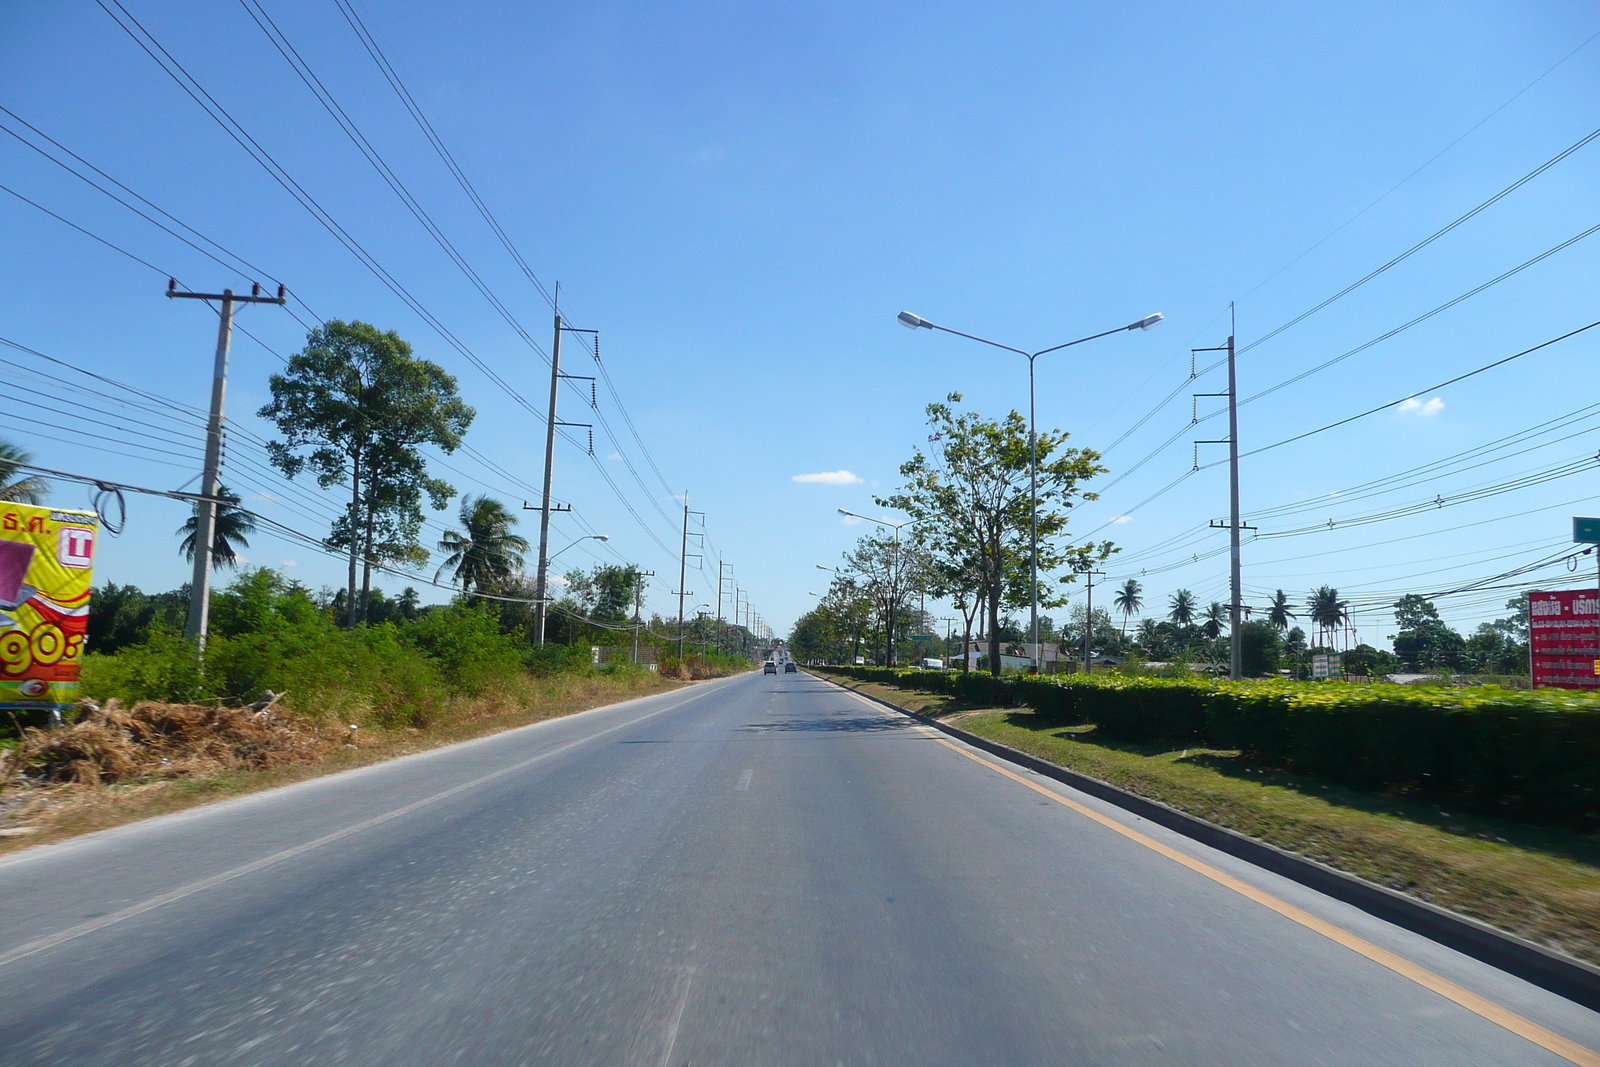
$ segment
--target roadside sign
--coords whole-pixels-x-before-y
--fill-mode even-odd
[[[1600,543],[1600,517],[1573,517],[1573,541],[1579,543],[1586,543],[1595,544]]]
[[[1600,660],[1595,659],[1600,647],[1600,591],[1590,589],[1529,593],[1530,679],[1534,688],[1600,689]]]
[[[1319,680],[1343,677],[1342,654],[1312,654],[1312,680]]]
[[[918,642],[927,642],[933,639],[932,635],[926,634],[912,634],[912,640]]]
[[[0,504],[0,710],[60,710],[71,706],[76,697],[88,616],[93,559],[98,523],[95,513],[10,503]]]

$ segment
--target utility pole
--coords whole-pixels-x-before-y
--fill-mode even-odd
[[[543,480],[536,588],[536,614],[535,641],[538,646],[545,645],[547,607],[548,601],[547,590],[549,557],[548,552],[550,518],[552,511],[571,511],[571,505],[552,505],[553,450],[557,426],[587,426],[590,430],[590,451],[592,455],[592,426],[562,422],[558,418],[558,390],[561,379],[581,377],[562,374],[560,370],[560,351],[563,332],[597,332],[585,330],[577,330],[565,325],[557,308],[554,317],[554,327],[551,360],[551,373],[547,419],[546,450]],[[556,295],[559,300],[559,283],[556,288]]]
[[[201,498],[197,503],[192,580],[185,630],[203,652],[208,632],[210,588],[217,510],[217,498],[222,452],[225,391],[235,303],[264,303],[282,305],[286,303],[286,290],[281,284],[275,297],[262,297],[260,284],[253,284],[250,296],[241,296],[228,289],[219,294],[179,292],[175,278],[169,278],[167,298],[189,298],[220,302],[218,338],[214,358],[214,371],[201,485]],[[353,613],[354,604],[347,607]]]
[[[1106,573],[1092,568],[1086,568],[1082,571],[1087,577],[1086,617],[1083,644],[1084,667],[1086,676],[1092,673],[1092,660],[1091,639],[1093,628],[1092,595],[1094,576]]]
[[[726,564],[719,559],[718,564],[718,586],[716,612],[717,628],[717,635],[716,642],[719,649],[719,653],[723,652],[723,618],[722,609],[724,577],[723,572]]]
[[[636,667],[639,662],[638,650],[639,644],[639,632],[642,625],[642,594],[645,578],[655,576],[655,572],[642,570],[637,573],[635,616],[633,630],[632,653],[632,662]]]
[[[1229,449],[1230,495],[1229,519],[1225,526],[1229,533],[1230,561],[1230,678],[1238,681],[1242,676],[1242,637],[1241,530],[1253,528],[1242,523],[1240,514],[1238,429],[1237,418],[1236,346],[1235,342],[1236,322],[1232,319],[1233,308],[1230,303],[1230,334],[1224,346],[1193,350],[1191,354],[1202,351],[1226,351],[1228,387],[1223,393],[1201,393],[1194,396],[1226,397],[1228,402],[1229,435],[1226,439],[1199,441],[1195,444],[1227,444]],[[1225,528],[1222,523],[1211,521],[1211,528]],[[1193,469],[1198,470],[1198,446]]]
[[[691,554],[687,553],[687,539],[689,535],[689,516],[695,514],[704,517],[704,513],[690,511],[688,504],[688,491],[684,495],[682,538],[680,556],[680,574],[679,589],[675,592],[679,600],[678,625],[678,657],[681,663],[684,653],[685,597],[693,594],[685,589],[686,581],[686,562]]]

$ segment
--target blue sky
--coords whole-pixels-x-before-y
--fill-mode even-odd
[[[705,515],[707,538],[767,621],[784,631],[862,528],[842,525],[837,507],[869,512],[924,433],[922,407],[955,389],[984,414],[1026,405],[1023,360],[894,323],[900,309],[1022,348],[1039,348],[1162,311],[1167,323],[1041,360],[1039,422],[1105,449],[1174,389],[1177,397],[1107,453],[1108,484],[1184,429],[1194,393],[1223,388],[1216,374],[1185,387],[1191,346],[1221,343],[1233,300],[1244,346],[1402,252],[1600,126],[1600,44],[1594,8],[1583,4],[437,5],[356,5],[422,107],[546,287],[560,280],[568,318],[602,333],[602,355],[649,458],[607,394],[600,405],[622,448],[598,434],[595,459],[565,442],[557,452],[557,493],[578,511],[557,521],[556,547],[590,531],[612,539],[575,545],[557,565],[629,560],[656,571],[650,605],[675,612],[678,492]],[[1333,583],[1352,598],[1362,641],[1394,632],[1385,604],[1401,593],[1443,591],[1547,557],[1568,542],[1571,514],[1594,513],[1598,469],[1459,504],[1451,496],[1596,454],[1600,417],[1587,413],[1600,328],[1443,390],[1424,388],[1598,319],[1599,234],[1386,341],[1240,409],[1245,451],[1416,393],[1417,400],[1243,462],[1244,515],[1270,537],[1244,546],[1246,600]],[[455,374],[480,415],[467,440],[492,465],[458,453],[440,473],[460,488],[521,503],[542,468],[542,427],[345,252],[91,0],[0,10],[0,105],[291,288],[314,313],[392,327]],[[0,192],[0,336],[189,406],[206,404],[215,322],[200,304],[162,299],[166,271],[196,290],[249,285],[3,135],[0,183],[150,262],[146,268]],[[471,286],[335,125],[241,6],[123,0],[130,11],[310,194],[484,363],[542,410],[547,365]],[[1595,225],[1599,142],[1580,150],[1437,242],[1239,359],[1240,395],[1250,396],[1390,330]],[[263,8],[480,276],[545,350],[551,313],[464,197],[330,0],[263,0]],[[1209,467],[1135,510],[1193,465],[1192,439],[1224,436],[1213,421],[1184,434],[1080,509],[1074,531],[1112,537],[1125,550],[1107,578],[1140,577],[1152,613],[1178,588],[1225,600],[1224,534],[1192,532],[1226,513],[1226,468]],[[172,489],[194,476],[193,442],[119,407],[67,408],[20,389],[6,389],[4,433],[56,468]],[[256,307],[238,320],[264,344],[237,336],[230,385],[235,484],[278,521],[318,533],[334,503],[307,485],[300,496],[248,468],[267,376],[303,341],[304,328],[281,310]],[[182,505],[136,497],[125,534],[102,545],[99,578],[169,589],[186,577],[173,535]],[[1568,428],[1409,478],[1392,494],[1351,500],[1348,491],[1576,411]],[[314,585],[339,583],[338,562],[264,535],[246,555]],[[1497,616],[1508,591],[1441,598],[1440,610],[1459,627]],[[1438,498],[1442,507],[1358,526],[1346,521]],[[1537,572],[1550,588],[1578,581],[1588,564]],[[715,579],[690,572],[695,602],[715,600]],[[859,483],[796,482],[793,476],[840,471]],[[61,483],[52,502],[81,506],[85,490]],[[42,388],[1,363],[0,380]],[[563,417],[593,422],[569,394]],[[71,378],[28,355],[3,358]],[[593,359],[567,346],[572,373]]]

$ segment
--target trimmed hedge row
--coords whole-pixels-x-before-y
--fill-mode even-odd
[[[1265,681],[1239,682],[1199,679],[993,677],[987,674],[841,667],[828,669],[862,680],[939,693],[977,704],[1030,707],[1050,721],[1066,724],[1092,723],[1110,739],[1139,744],[1183,744],[1239,750],[1252,762],[1316,775],[1367,790],[1424,795],[1463,807],[1525,820],[1600,826],[1600,697],[1555,690],[1524,692],[1488,687],[1469,689]]]

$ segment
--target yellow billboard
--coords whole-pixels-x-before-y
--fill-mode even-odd
[[[76,698],[88,617],[94,552],[99,520],[93,512],[0,502],[0,710],[58,710],[72,705]]]

